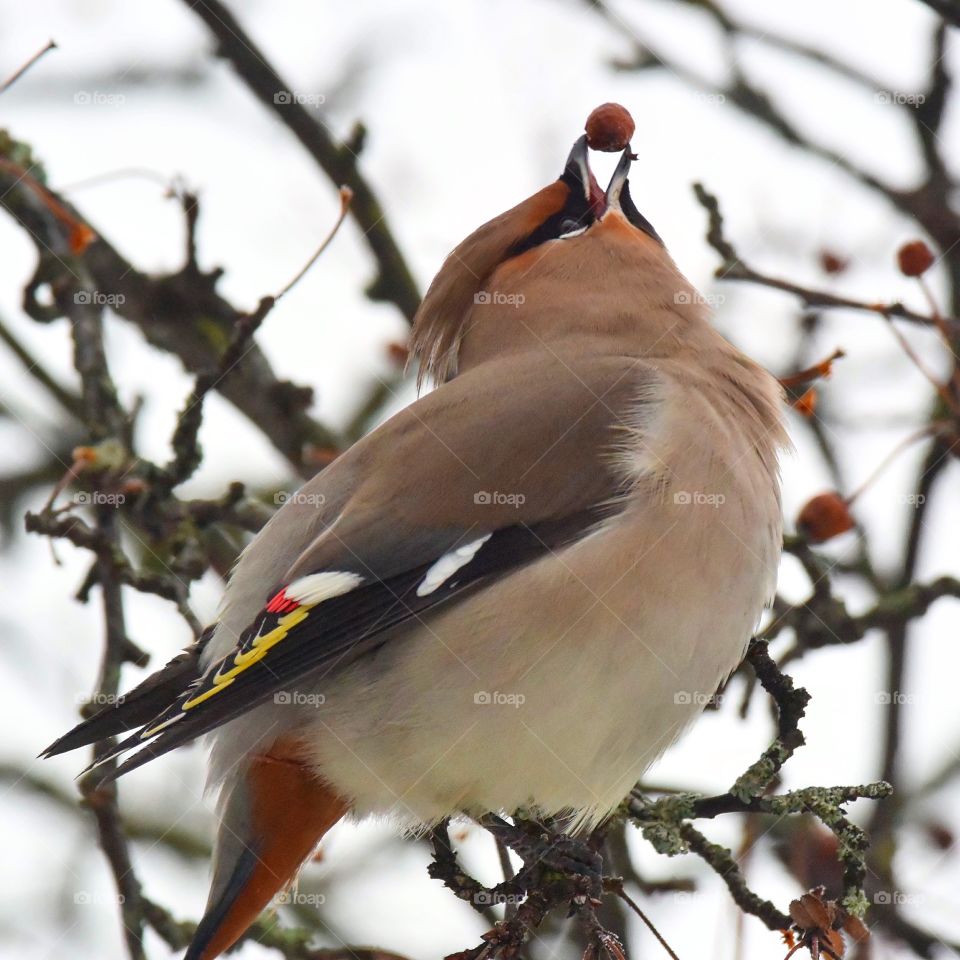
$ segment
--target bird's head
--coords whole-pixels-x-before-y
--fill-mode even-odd
[[[499,352],[516,349],[529,340],[554,341],[577,331],[634,335],[638,315],[649,318],[650,333],[659,308],[668,313],[704,313],[700,300],[678,272],[655,229],[638,210],[630,195],[628,175],[635,156],[627,143],[607,189],[602,191],[589,166],[587,135],[574,143],[560,178],[478,229],[452,250],[431,285],[414,320],[411,355],[420,361],[420,380],[429,375],[441,382]],[[697,308],[677,311],[677,304]]]

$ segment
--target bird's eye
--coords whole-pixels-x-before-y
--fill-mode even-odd
[[[558,235],[558,239],[569,239],[580,235],[585,232],[589,224],[579,221],[571,219],[564,219],[561,224]]]
[[[508,256],[516,256],[543,243],[553,240],[573,238],[584,233],[596,220],[594,212],[581,193],[575,190],[570,193],[568,201],[563,208],[546,219],[523,240],[510,249]]]

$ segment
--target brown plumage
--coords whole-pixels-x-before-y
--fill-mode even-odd
[[[600,191],[587,162],[586,137],[579,139],[559,180],[473,233],[448,256],[418,311],[411,342],[421,375],[441,384],[347,451],[285,504],[244,553],[229,585],[213,636],[189,672],[179,666],[148,693],[170,702],[114,753],[140,748],[121,764],[120,773],[212,731],[211,784],[220,789],[220,829],[210,902],[188,958],[210,960],[228,946],[337,818],[378,813],[419,828],[451,815],[527,809],[569,816],[571,831],[605,818],[737,664],[775,581],[781,539],[777,452],[784,443],[779,385],[713,330],[704,302],[680,272],[628,193],[629,144],[606,192]],[[58,741],[52,752],[143,722],[144,699]]]

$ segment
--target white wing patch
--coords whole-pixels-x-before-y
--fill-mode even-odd
[[[470,562],[485,542],[490,539],[492,534],[487,534],[481,538],[457,548],[441,556],[427,571],[416,592],[419,597],[428,595],[438,588],[458,570]]]
[[[284,593],[287,598],[303,605],[314,605],[353,590],[363,582],[363,578],[357,574],[349,572],[330,571],[307,575],[296,580],[285,587]]]

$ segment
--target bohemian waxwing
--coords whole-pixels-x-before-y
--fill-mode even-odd
[[[203,734],[212,733],[211,784],[219,788],[219,824],[210,897],[187,959],[211,960],[234,943],[340,819],[386,813],[407,826],[423,827],[449,816],[524,809],[570,816],[571,831],[596,824],[609,814],[736,666],[775,583],[781,536],[777,451],[785,443],[778,383],[713,330],[704,304],[631,200],[627,180],[632,155],[628,144],[605,193],[588,167],[586,137],[579,138],[559,179],[473,233],[449,255],[419,308],[411,341],[422,373],[441,384],[360,441],[289,499],[244,552],[227,588],[219,620],[200,642],[128,695],[50,745],[48,756],[127,732],[107,757],[140,748],[106,776],[116,776]]]

